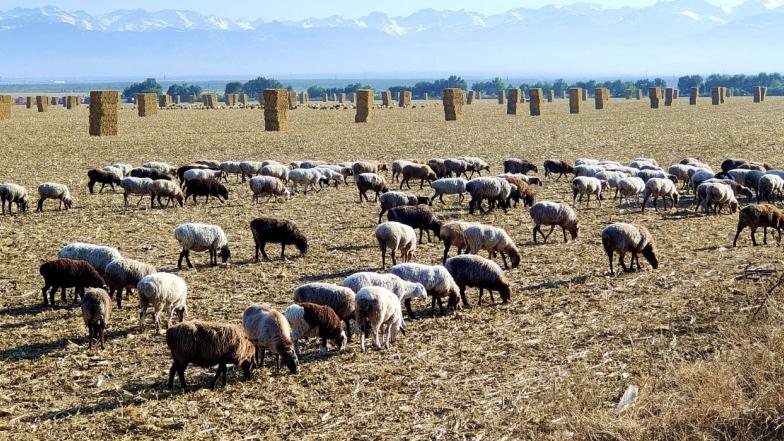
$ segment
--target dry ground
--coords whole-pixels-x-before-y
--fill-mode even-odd
[[[230,371],[228,388],[206,389],[212,373],[191,366],[185,375],[196,390],[171,393],[165,388],[170,359],[163,335],[137,332],[137,313],[133,299],[113,315],[106,351],[89,351],[78,307],[41,308],[39,264],[53,258],[62,245],[76,240],[118,246],[125,255],[174,272],[179,249],[171,231],[180,223],[195,221],[219,224],[227,231],[234,253],[230,267],[207,268],[207,255],[195,255],[196,270],[177,272],[188,281],[190,317],[238,323],[243,309],[253,302],[269,302],[282,309],[291,302],[293,288],[310,281],[336,282],[356,270],[377,270],[381,260],[371,235],[379,209],[373,204],[358,204],[354,186],[297,196],[287,203],[253,206],[246,186],[231,182],[231,201],[173,209],[123,208],[121,194],[88,195],[86,170],[109,163],[163,160],[181,165],[197,159],[315,159],[332,160],[420,158],[465,154],[483,156],[500,173],[502,159],[513,156],[541,163],[544,159],[588,157],[627,161],[636,156],[652,156],[665,166],[688,156],[699,156],[717,168],[723,157],[738,157],[784,164],[784,100],[772,98],[760,106],[738,97],[720,108],[703,99],[696,108],[681,98],[674,107],[651,111],[646,102],[613,100],[608,110],[569,115],[566,101],[545,105],[542,117],[510,116],[490,99],[466,107],[461,122],[444,123],[442,108],[432,101],[425,107],[376,111],[370,124],[355,124],[353,111],[299,109],[291,112],[289,133],[265,133],[260,110],[162,111],[155,117],[139,118],[131,108],[122,109],[118,137],[90,138],[87,134],[87,106],[70,111],[57,107],[44,114],[14,106],[12,120],[0,122],[0,143],[3,147],[0,182],[18,182],[32,191],[43,181],[63,181],[73,190],[75,209],[57,213],[48,202],[44,213],[0,218],[0,439],[13,432],[23,439],[111,437],[311,439],[543,439],[760,438],[779,429],[780,402],[744,408],[748,415],[774,417],[768,431],[732,432],[733,407],[747,404],[730,397],[725,414],[695,408],[673,381],[703,375],[701,390],[721,392],[724,387],[709,376],[714,372],[736,372],[721,360],[757,360],[736,351],[752,348],[761,359],[782,345],[775,298],[750,327],[750,312],[759,301],[758,282],[736,279],[746,266],[779,266],[782,249],[771,245],[753,249],[745,234],[738,249],[730,248],[737,216],[706,217],[689,212],[690,197],[675,211],[661,212],[620,209],[611,201],[579,212],[583,232],[577,242],[532,245],[530,219],[523,208],[474,217],[453,202],[433,207],[444,218],[477,220],[506,228],[521,248],[523,264],[508,273],[514,288],[510,305],[475,306],[444,317],[408,322],[409,332],[390,350],[361,354],[355,344],[343,353],[318,356],[315,345],[309,345],[300,376],[278,375],[266,367],[247,382]],[[614,221],[635,221],[647,226],[659,242],[661,266],[659,270],[609,277],[599,238],[601,227]],[[312,245],[307,257],[255,264],[248,222],[261,215],[292,219],[306,232]],[[621,394],[632,384],[641,386],[637,407],[617,418],[611,413]],[[538,199],[567,201],[569,186],[563,181],[538,188]],[[415,260],[432,264],[439,262],[443,247],[437,242],[419,247]],[[774,387],[765,393],[782,396],[780,367],[762,375]],[[679,407],[695,414],[680,426],[668,427],[661,414],[684,415]]]

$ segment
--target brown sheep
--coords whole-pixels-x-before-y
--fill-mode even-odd
[[[62,301],[66,302],[66,297],[65,293],[66,289],[71,287],[75,289],[74,296],[74,303],[78,297],[83,297],[85,288],[92,287],[102,287],[107,284],[102,277],[94,267],[86,261],[62,258],[51,261],[46,262],[40,266],[39,271],[44,279],[44,287],[42,288],[43,304],[54,306],[54,295],[58,289],[62,289],[61,296]],[[51,288],[49,295],[49,302],[47,302],[47,290]]]
[[[405,183],[409,189],[412,189],[409,182],[411,178],[420,180],[420,189],[422,189],[425,179],[431,183],[436,179],[436,174],[428,165],[422,164],[407,164],[402,169],[402,177],[400,185],[401,191]]]
[[[574,168],[571,164],[566,161],[550,160],[549,159],[544,161],[544,169],[545,179],[548,179],[552,175],[558,174],[556,181],[560,180],[561,177],[567,174],[574,174]]]
[[[515,200],[514,208],[518,205],[521,199],[523,202],[525,207],[531,207],[535,202],[535,198],[536,194],[529,184],[513,176],[506,176],[506,181],[518,188],[512,191],[507,199],[507,206],[510,206],[510,201]]]
[[[91,349],[93,338],[100,342],[101,349],[104,349],[105,337],[105,329],[108,324],[112,310],[112,303],[108,294],[104,289],[96,288],[86,290],[81,306],[83,320],[89,331],[89,344],[88,348]]]
[[[735,247],[739,236],[742,230],[748,226],[751,231],[751,237],[753,245],[757,245],[755,236],[756,230],[762,226],[764,230],[763,243],[767,245],[767,228],[773,228],[778,232],[777,243],[781,242],[782,229],[784,228],[784,213],[774,205],[768,204],[756,204],[747,206],[740,210],[737,231],[733,243],[733,247]]]

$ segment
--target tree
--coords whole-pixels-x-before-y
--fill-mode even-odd
[[[225,94],[235,94],[242,93],[243,85],[241,82],[230,82],[226,84],[225,89]]]
[[[313,86],[308,87],[307,92],[309,96],[313,98],[318,97],[323,97],[326,92],[324,88],[320,86],[313,85]]]
[[[696,87],[700,88],[703,83],[703,78],[699,75],[687,75],[678,78],[678,82],[677,86],[681,94],[685,95],[690,92],[691,87]]]
[[[488,81],[475,82],[471,87],[471,90],[477,91],[489,96],[492,96],[497,94],[499,90],[503,90],[507,87],[504,82],[501,78],[497,77],[492,80]]]
[[[196,95],[197,99],[202,93],[202,88],[197,85],[189,85],[184,83],[182,84],[175,84],[171,85],[167,91],[167,95],[173,96],[180,96],[182,100],[188,100],[192,95]]]
[[[242,85],[242,92],[252,97],[256,97],[260,94],[266,89],[278,89],[283,88],[283,84],[274,79],[269,79],[262,77],[257,78],[247,82]]]
[[[130,86],[123,90],[123,94],[122,94],[124,98],[129,98],[133,97],[137,94],[144,93],[151,93],[162,94],[162,86],[153,78],[147,78],[144,82],[131,84]]]

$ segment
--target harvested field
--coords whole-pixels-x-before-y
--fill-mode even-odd
[[[353,112],[312,110],[304,106],[289,114],[287,132],[265,132],[263,110],[163,110],[154,118],[139,118],[129,105],[119,110],[119,136],[89,137],[87,106],[38,112],[17,106],[10,120],[0,122],[0,144],[15,147],[0,169],[0,182],[17,182],[33,193],[41,181],[67,183],[74,198],[74,209],[58,213],[48,201],[43,213],[0,218],[0,432],[20,434],[22,439],[90,439],[94,438],[223,439],[781,439],[784,384],[780,294],[772,296],[754,320],[750,320],[760,300],[761,271],[736,279],[748,267],[782,267],[781,248],[771,244],[752,248],[746,229],[736,249],[731,248],[738,215],[706,216],[692,212],[692,196],[684,197],[678,210],[644,212],[606,200],[601,208],[579,209],[580,238],[565,245],[557,230],[546,245],[531,243],[532,221],[523,207],[472,216],[450,196],[432,206],[441,218],[475,220],[505,228],[517,243],[523,258],[518,268],[507,272],[513,292],[510,304],[476,304],[477,290],[468,289],[472,307],[443,317],[411,319],[391,350],[360,353],[356,337],[345,352],[319,355],[317,341],[308,341],[300,375],[277,374],[268,364],[248,381],[230,367],[227,387],[207,388],[214,372],[191,366],[185,372],[191,391],[165,388],[171,360],[164,338],[149,325],[140,335],[135,298],[113,312],[105,350],[87,350],[86,332],[78,307],[42,308],[38,267],[67,243],[78,240],[119,247],[124,255],[176,273],[188,282],[189,317],[239,324],[243,308],[260,301],[285,309],[296,286],[313,281],[337,282],[354,271],[379,269],[381,259],[373,237],[379,206],[358,202],[354,184],[291,197],[288,202],[252,205],[249,187],[229,177],[229,202],[188,202],[184,208],[150,209],[147,196],[139,207],[124,208],[121,192],[87,193],[87,170],[116,162],[166,161],[180,166],[196,160],[352,160],[478,156],[490,163],[493,175],[502,172],[502,160],[515,156],[541,165],[544,159],[606,158],[627,162],[638,156],[655,157],[664,168],[686,157],[699,157],[718,170],[721,160],[733,156],[782,166],[784,99],[771,97],[755,105],[750,98],[730,98],[725,105],[672,106],[652,112],[647,101],[615,100],[602,112],[583,106],[581,114],[570,114],[567,99],[542,105],[540,117],[507,117],[504,107],[488,99],[464,108],[459,122],[445,122],[442,107],[433,105],[378,110],[368,124],[355,124]],[[604,225],[618,220],[645,224],[659,243],[660,269],[609,277],[599,234]],[[206,222],[223,226],[232,248],[231,265],[209,268],[207,253],[191,253],[196,269],[175,271],[179,248],[172,231],[183,222]],[[249,221],[261,215],[293,220],[308,237],[311,250],[302,258],[287,248],[288,261],[277,260],[279,246],[267,246],[273,261],[254,263]],[[537,200],[571,201],[568,179],[536,186]],[[443,251],[441,242],[425,243],[416,250],[415,262],[439,264]],[[629,385],[640,386],[638,401],[618,417],[612,412]],[[429,302],[413,301],[419,316],[429,310]],[[433,195],[428,186],[416,194]]]

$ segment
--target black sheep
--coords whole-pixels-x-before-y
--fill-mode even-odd
[[[253,220],[250,224],[255,243],[255,261],[259,262],[259,251],[268,262],[270,260],[265,251],[265,247],[267,243],[279,243],[282,245],[281,254],[281,259],[285,259],[285,245],[295,245],[302,255],[306,254],[308,247],[308,243],[307,239],[293,222],[286,220],[282,220],[271,218],[258,218]]]
[[[60,258],[52,261],[46,262],[40,266],[39,271],[43,277],[45,284],[42,290],[43,301],[44,305],[50,304],[54,307],[54,297],[55,293],[58,289],[62,289],[61,296],[62,301],[66,302],[66,288],[75,288],[74,301],[75,303],[78,297],[83,297],[85,287],[103,287],[107,284],[95,268],[89,263],[85,261],[64,258]],[[49,295],[49,302],[47,302],[47,290],[51,288]]]
[[[89,180],[88,187],[91,194],[94,194],[94,187],[96,183],[101,183],[100,194],[106,185],[110,185],[113,191],[116,191],[115,185],[120,185],[121,179],[115,174],[106,170],[98,169],[93,169],[87,172]]]
[[[156,169],[142,167],[138,167],[131,170],[130,176],[140,178],[149,178],[155,180],[163,179],[166,180],[172,180],[171,176]]]
[[[185,183],[185,200],[192,196],[195,205],[197,196],[205,196],[205,204],[209,201],[210,196],[216,197],[222,204],[229,197],[227,188],[223,184],[211,179],[193,178]]]
[[[514,158],[510,158],[503,162],[504,168],[504,173],[511,173],[515,174],[518,173],[523,174],[527,174],[530,170],[538,174],[538,167],[534,164],[526,160],[522,160]]]
[[[551,160],[544,160],[544,170],[545,178],[549,178],[551,175],[558,175],[556,182],[563,176],[567,174],[574,174],[574,167],[569,163],[565,161]]]
[[[388,220],[398,222],[409,226],[415,229],[419,229],[419,243],[422,244],[423,231],[427,232],[428,240],[432,241],[430,235],[430,231],[434,232],[436,238],[440,239],[440,230],[443,222],[438,219],[429,207],[420,205],[418,206],[402,206],[391,209],[387,214]]]

